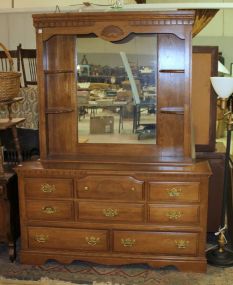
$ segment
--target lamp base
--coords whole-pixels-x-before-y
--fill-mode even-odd
[[[230,251],[225,248],[222,252],[219,248],[215,248],[210,250],[206,253],[207,262],[208,264],[219,267],[228,267],[233,266],[233,252]]]

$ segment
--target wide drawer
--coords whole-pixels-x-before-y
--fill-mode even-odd
[[[149,199],[152,201],[181,201],[198,202],[200,199],[199,186],[200,182],[149,182]]]
[[[115,203],[107,202],[109,203],[103,202],[99,203],[93,202],[80,202],[79,205],[79,219],[90,220],[100,220],[114,222],[118,221],[119,222],[131,222],[129,223],[138,222],[142,222],[144,219],[144,206],[143,204],[139,204],[133,203],[135,204],[123,203]]]
[[[25,194],[27,198],[69,198],[73,196],[73,180],[71,179],[66,179],[44,178],[26,178],[25,181]]]
[[[154,254],[169,255],[190,255],[194,256],[197,255],[198,245],[198,233],[184,233],[162,232],[154,232],[120,231],[115,231],[113,237],[113,249],[115,252],[134,253]]]
[[[175,224],[196,224],[200,222],[200,207],[197,205],[175,205],[173,206],[165,204],[152,204],[148,205],[149,216],[148,218],[149,222],[152,222],[158,224],[166,223]]]
[[[109,199],[133,201],[142,200],[143,198],[143,188],[144,182],[137,180],[132,177],[126,176],[99,176],[88,176],[77,181],[77,196],[81,198]]]
[[[97,251],[104,251],[108,250],[108,232],[104,230],[98,230],[76,229],[53,228],[33,227],[29,227],[28,230],[29,248],[40,248],[64,250],[69,250],[73,252],[74,250]]]
[[[73,202],[71,201],[57,201],[43,200],[35,201],[31,200],[27,200],[26,203],[26,214],[28,219],[31,220],[74,220],[74,209]]]

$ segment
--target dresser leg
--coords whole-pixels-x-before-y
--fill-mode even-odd
[[[8,250],[9,258],[11,262],[15,262],[14,261],[16,257],[16,246],[15,242],[12,242],[12,241],[8,243]]]
[[[20,145],[18,137],[17,130],[16,126],[13,126],[12,128],[12,132],[15,145],[18,157],[19,165],[23,164],[22,163],[23,158],[22,160],[22,158]]]

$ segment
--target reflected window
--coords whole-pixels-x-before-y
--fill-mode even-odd
[[[78,137],[79,143],[94,143],[147,144],[156,144],[156,128],[157,76],[157,39],[156,35],[136,35],[115,43],[108,42],[98,38],[77,38],[77,95],[78,117]]]

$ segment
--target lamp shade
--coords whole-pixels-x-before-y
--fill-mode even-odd
[[[233,77],[211,77],[211,82],[214,89],[217,94],[220,98],[228,98],[233,92]]]
[[[230,72],[219,60],[218,62],[218,72],[222,74],[230,74]]]

